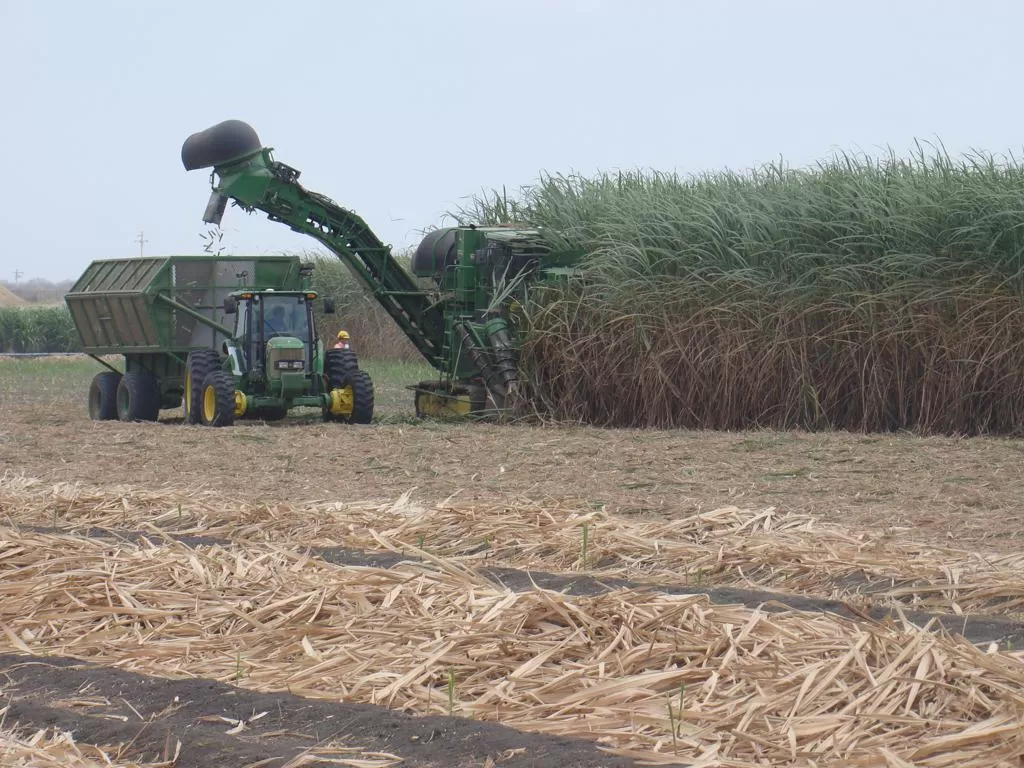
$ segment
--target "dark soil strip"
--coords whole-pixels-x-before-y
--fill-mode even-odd
[[[284,693],[260,694],[209,680],[168,680],[86,663],[71,658],[0,654],[0,680],[7,709],[4,725],[37,728],[55,727],[72,731],[77,742],[99,745],[130,744],[123,757],[141,761],[162,759],[182,743],[176,768],[240,768],[263,760],[259,765],[277,768],[305,750],[325,741],[343,741],[345,746],[397,755],[408,768],[483,766],[489,758],[502,768],[625,768],[635,763],[604,753],[589,741],[522,732],[506,726],[453,717],[418,717],[370,705],[321,701]],[[109,706],[72,709],[60,700],[88,697],[107,698]],[[221,717],[248,722],[245,730],[235,735],[225,734],[234,724],[215,719]],[[262,712],[269,714],[250,723],[250,718]]]
[[[599,579],[582,574],[578,576],[508,568],[486,567],[480,569],[481,574],[515,591],[526,591],[535,586],[575,595],[592,596],[614,589],[625,588],[676,595],[706,595],[712,602],[720,604],[740,604],[773,612],[792,610],[829,613],[853,619],[900,622],[900,615],[893,606],[877,605],[862,608],[840,600],[766,590],[688,585],[669,585],[622,579]],[[998,616],[942,614],[904,610],[901,615],[921,628],[934,621],[933,628],[963,637],[974,644],[1000,643],[1019,647],[1024,644],[1024,622]],[[340,547],[311,548],[303,551],[337,565],[391,568],[403,562],[414,562],[413,558],[388,552],[371,552]],[[116,538],[133,541],[145,538],[153,541],[157,536],[140,532],[91,528],[75,533],[92,538]],[[232,540],[212,537],[165,535],[188,546],[232,546]],[[30,527],[38,532],[65,534],[69,531],[42,527]]]

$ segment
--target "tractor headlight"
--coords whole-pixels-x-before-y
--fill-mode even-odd
[[[290,370],[304,370],[304,360],[278,360],[275,365],[276,369],[281,371]]]

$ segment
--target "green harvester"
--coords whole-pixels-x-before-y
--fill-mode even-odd
[[[222,426],[244,417],[278,419],[295,406],[320,407],[325,419],[354,423],[370,422],[373,411],[373,385],[350,350],[325,349],[315,330],[308,268],[292,257],[250,258],[219,255],[93,262],[66,298],[86,351],[110,369],[97,375],[90,390],[90,414],[96,419],[152,420],[161,408],[184,406],[185,422]],[[269,218],[317,240],[346,264],[439,375],[414,385],[416,415],[441,417],[504,416],[521,403],[520,358],[528,291],[572,278],[582,253],[553,250],[538,229],[519,226],[442,228],[428,233],[416,249],[409,274],[359,216],[297,183],[301,172],[276,160],[247,123],[232,119],[190,136],[181,147],[181,158],[186,171],[210,167],[212,192],[202,221],[219,227],[229,201],[246,212],[263,211]],[[123,376],[101,358],[112,353],[125,355]]]
[[[423,356],[438,372],[438,379],[414,384],[416,414],[433,416],[504,415],[519,401],[520,383],[519,358],[525,320],[523,311],[529,290],[545,284],[560,283],[575,274],[582,252],[553,250],[538,229],[518,226],[442,228],[428,233],[414,252],[410,275],[360,217],[323,195],[306,190],[297,182],[301,172],[273,159],[273,149],[263,146],[253,128],[241,121],[231,119],[189,137],[182,146],[181,158],[186,171],[210,168],[212,192],[202,221],[219,226],[229,201],[247,212],[262,211],[271,219],[314,238],[344,262],[394,320]],[[426,288],[416,278],[426,278]]]

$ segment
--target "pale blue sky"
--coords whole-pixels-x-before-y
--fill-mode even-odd
[[[360,213],[386,242],[406,247],[465,197],[486,188],[530,184],[541,173],[644,167],[688,173],[727,167],[741,169],[782,157],[792,165],[808,164],[838,149],[874,150],[885,144],[907,152],[915,138],[941,138],[950,150],[1020,151],[1024,132],[1018,75],[1024,5],[1017,2],[892,0],[888,2],[597,0],[473,0],[262,1],[0,0],[0,79],[3,85],[0,277],[76,278],[92,259],[137,255],[136,235],[145,231],[147,255],[200,252],[209,173],[183,171],[179,148],[189,134],[231,117],[250,122],[278,159],[303,171],[301,183]],[[299,252],[317,245],[279,225],[229,207],[223,243],[235,253]]]

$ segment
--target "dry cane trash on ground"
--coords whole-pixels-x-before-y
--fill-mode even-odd
[[[112,768],[174,768],[181,743],[170,745],[168,759],[145,763],[124,759],[120,755],[128,749],[124,746],[103,748],[94,745],[78,743],[71,732],[54,729],[40,729],[30,732],[11,728],[0,731],[0,764],[5,768]],[[327,745],[308,750],[285,763],[281,768],[300,768],[307,765],[322,765],[326,762],[352,768],[388,768],[399,765],[402,761],[393,755],[371,754],[355,749]]]
[[[160,676],[211,678],[254,689],[373,703],[419,713],[443,713],[497,721],[524,730],[587,737],[621,754],[652,763],[686,761],[699,765],[922,765],[951,768],[1018,764],[1023,755],[1024,669],[1021,651],[984,647],[899,623],[856,622],[824,614],[778,613],[710,603],[705,596],[619,590],[592,597],[573,597],[539,589],[517,593],[496,585],[473,569],[473,560],[407,564],[390,569],[338,567],[274,542],[190,547],[169,539],[136,544],[20,530],[7,524],[0,544],[2,648],[30,653],[67,655]]]
[[[76,743],[72,733],[58,730],[37,730],[33,732],[23,732],[10,728],[0,729],[0,764],[7,768],[106,768],[174,768],[174,754],[168,760],[142,763],[121,759],[116,748],[102,748],[93,745]],[[5,707],[0,713],[6,713]]]
[[[670,520],[644,520],[588,509],[536,505],[462,505],[451,502],[426,506],[414,503],[407,496],[391,502],[254,505],[224,501],[216,492],[182,489],[88,488],[73,484],[48,485],[24,477],[0,477],[0,519],[15,525],[36,525],[71,531],[90,527],[223,537],[243,541],[272,541],[284,544],[390,551],[416,559],[435,557],[496,566],[559,571],[584,571],[601,578],[627,578],[672,585],[764,587],[811,596],[888,603],[918,610],[1016,615],[1024,612],[1024,555],[997,555],[917,544],[904,531],[855,532],[799,514],[725,507]]]

